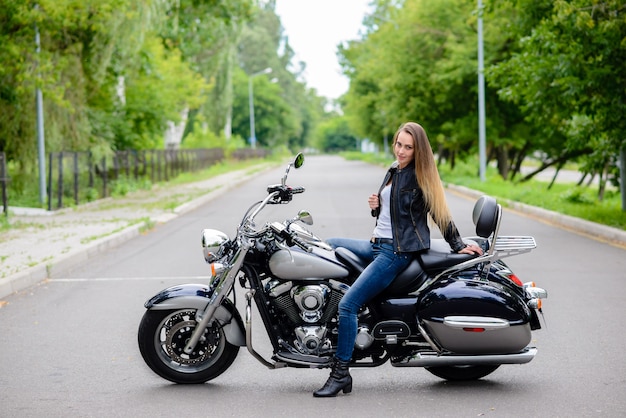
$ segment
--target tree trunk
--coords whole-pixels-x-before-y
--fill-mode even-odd
[[[557,164],[563,165],[565,163],[569,160],[588,153],[592,150],[588,149],[584,149],[582,150],[578,150],[574,152],[567,153],[553,160],[548,161],[544,161],[540,167],[523,177],[519,182],[524,182],[529,180],[537,174],[547,168]]]
[[[527,142],[524,146],[516,155],[514,159],[513,169],[510,172],[510,180],[513,180],[517,174],[521,174],[521,167],[524,160],[528,151],[527,151],[529,147],[529,143]]]
[[[548,187],[548,190],[550,190],[556,181],[556,180],[561,168],[562,168],[565,163],[565,161],[564,161],[559,164],[558,165],[555,171],[555,173]]]
[[[503,179],[507,179],[509,171],[509,161],[507,152],[505,146],[499,146],[496,150],[496,154],[498,169],[500,175]]]

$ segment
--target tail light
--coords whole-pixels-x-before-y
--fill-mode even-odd
[[[512,282],[516,285],[520,287],[523,287],[524,285],[521,281],[514,273],[509,270],[504,269],[497,272],[502,277],[506,278]]]

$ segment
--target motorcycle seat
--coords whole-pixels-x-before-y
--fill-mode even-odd
[[[464,254],[454,253],[447,242],[441,238],[431,239],[430,245],[430,249],[420,252],[406,269],[402,271],[384,292],[386,295],[391,294],[397,295],[410,293],[418,289],[430,276],[434,276],[446,269],[453,266],[476,257],[476,254]],[[335,250],[335,257],[349,268],[360,274],[368,264],[347,248],[337,247]],[[476,244],[473,240],[464,239],[465,242]]]
[[[478,256],[475,254],[461,254],[452,252],[451,248],[447,242],[443,239],[431,239],[431,248],[419,253],[418,257],[425,271],[431,274],[436,274],[448,268]],[[473,241],[465,239],[464,241],[467,243],[477,244]]]
[[[405,270],[403,270],[400,274],[384,291],[384,295],[404,295],[416,290],[429,278],[417,259],[414,259]],[[337,259],[345,264],[359,275],[368,264],[347,249],[339,246],[335,251]]]

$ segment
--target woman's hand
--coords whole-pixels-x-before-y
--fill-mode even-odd
[[[379,199],[377,194],[373,194],[368,197],[368,202],[370,209],[372,209],[373,210],[378,208],[379,206]]]
[[[483,250],[478,245],[472,244],[467,244],[466,247],[458,251],[459,254],[476,254],[481,255],[483,254]]]

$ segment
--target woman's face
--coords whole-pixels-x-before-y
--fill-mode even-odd
[[[401,169],[407,166],[413,160],[414,156],[414,142],[413,138],[408,132],[403,131],[400,132],[394,145],[394,152],[397,160]]]

